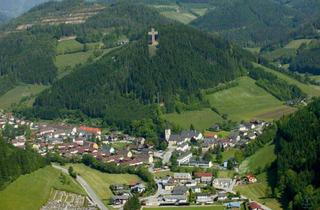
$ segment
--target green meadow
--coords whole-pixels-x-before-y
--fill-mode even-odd
[[[276,160],[276,156],[274,150],[275,145],[273,144],[268,144],[263,147],[264,148],[259,149],[256,153],[246,159],[240,164],[239,169],[240,173],[242,173],[244,174],[248,172],[253,172],[257,169],[259,168],[263,169],[267,166],[270,166],[272,162]]]
[[[108,205],[109,201],[113,194],[112,193],[110,189],[110,185],[115,184],[127,184],[139,182],[142,182],[140,178],[139,177],[135,175],[125,174],[112,174],[104,173],[86,166],[82,164],[72,164],[72,166],[76,172],[82,176],[88,183],[95,192],[106,205]],[[68,165],[67,164],[66,168],[70,166]]]
[[[191,124],[194,125],[195,128],[199,130],[204,130],[208,128],[215,123],[223,121],[222,120],[222,119],[219,115],[208,108],[205,109],[192,111],[186,111],[179,114],[180,113],[172,113],[164,115],[165,119],[172,123],[173,123],[180,126],[181,128],[185,129],[189,129]]]
[[[229,119],[236,121],[256,119],[269,120],[277,119],[284,115],[295,111],[295,109],[285,105],[279,100],[261,88],[256,85],[254,80],[248,77],[243,77],[238,79],[239,86],[234,87],[207,95],[207,99],[209,100],[210,104],[218,110],[220,114],[227,114]]]
[[[26,99],[26,104],[28,105],[32,105],[35,95],[36,95],[48,87],[49,86],[39,85],[31,85],[24,84],[17,86],[10,90],[3,95],[0,96],[0,109],[7,109],[11,107],[11,105],[19,103],[21,100],[22,99]]]
[[[0,191],[0,209],[7,210],[38,210],[49,200],[51,189],[57,189],[70,192],[81,194],[85,194],[85,193],[79,184],[74,181],[71,177],[67,176],[66,175],[68,183],[64,184],[61,181],[60,176],[61,172],[49,166],[38,170],[30,174],[20,176],[18,179],[8,185],[4,190]]]

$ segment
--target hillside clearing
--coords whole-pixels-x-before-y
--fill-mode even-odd
[[[82,164],[72,164],[72,166],[76,172],[82,176],[88,183],[96,193],[107,206],[109,204],[109,200],[112,196],[113,195],[110,189],[110,185],[113,184],[130,184],[138,182],[142,182],[139,177],[135,176],[136,175],[124,174],[112,174],[104,173],[86,166]],[[67,165],[66,168],[67,168],[71,165]]]
[[[285,105],[279,100],[261,88],[256,85],[254,80],[248,77],[243,77],[238,79],[239,85],[234,87],[211,94],[207,95],[207,98],[212,106],[214,106],[218,110],[220,114],[227,114],[229,119],[234,121],[249,120],[255,118],[268,121],[279,118],[285,114],[295,111],[295,109],[291,107]]]
[[[268,144],[263,147],[264,148],[259,149],[256,153],[246,159],[240,164],[239,169],[240,173],[244,174],[248,172],[253,172],[258,169],[258,168],[263,169],[267,166],[270,166],[273,161],[276,160],[276,156],[274,150],[275,145],[273,144]]]
[[[68,176],[66,176],[70,184],[62,184],[60,177],[61,172],[49,166],[46,167],[38,170],[30,174],[20,176],[17,180],[7,186],[4,190],[0,191],[0,209],[11,210],[37,210],[46,203],[50,196],[50,193],[53,188],[65,191],[81,194],[85,194],[81,187]]]
[[[263,173],[257,176],[258,182],[258,183],[251,184],[245,185],[237,186],[235,190],[240,192],[243,195],[253,200],[256,200],[261,203],[265,203],[265,205],[269,207],[273,210],[282,210],[280,202],[277,199],[273,198],[268,198],[268,196],[266,196],[268,186],[267,179],[267,173]]]
[[[283,47],[286,48],[293,49],[297,49],[303,44],[307,44],[311,42],[313,40],[311,39],[296,39],[298,40],[293,40],[289,42],[286,46]]]
[[[266,71],[274,74],[279,77],[279,78],[284,80],[288,82],[289,84],[293,84],[298,86],[301,90],[310,96],[320,96],[320,86],[318,86],[307,84],[302,83],[291,77],[285,74],[280,72],[266,67],[259,64],[254,63],[254,66],[263,68]]]
[[[208,128],[215,123],[221,122],[223,120],[222,119],[218,114],[214,112],[210,109],[206,108],[206,109],[191,111],[186,111],[179,114],[177,113],[172,113],[164,115],[165,119],[172,123],[173,123],[180,126],[181,128],[185,129],[189,129],[191,124],[193,124],[195,128],[199,130],[203,130]]]
[[[6,109],[10,108],[13,104],[16,104],[20,102],[22,98],[27,100],[27,105],[32,105],[32,104],[34,100],[34,96],[41,92],[49,86],[39,85],[32,85],[22,84],[24,85],[20,85],[10,90],[6,93],[4,95],[0,96],[0,109]]]

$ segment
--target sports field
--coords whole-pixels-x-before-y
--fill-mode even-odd
[[[38,170],[30,174],[25,175],[21,176],[16,180],[12,183],[7,186],[4,190],[0,191],[0,209],[7,210],[39,210],[41,206],[45,204],[49,198],[50,193],[53,188],[70,192],[81,194],[85,194],[80,185],[77,184],[73,179],[68,176],[66,176],[68,183],[64,184],[61,182],[60,175],[60,171],[59,171],[49,166]]]
[[[243,77],[238,79],[239,85],[234,87],[211,94],[207,95],[207,99],[208,99],[211,105],[218,109],[221,114],[227,114],[229,119],[234,120],[232,121],[250,120],[254,118],[259,119],[266,120],[270,120],[277,119],[283,115],[295,111],[295,109],[285,105],[279,100],[261,88],[256,85],[254,80],[248,77]]]
[[[109,203],[109,199],[111,198],[112,194],[111,190],[109,188],[111,184],[128,184],[132,183],[141,182],[140,178],[134,175],[126,174],[112,174],[104,173],[86,166],[82,164],[72,164],[74,170],[84,178],[96,193],[102,200],[107,206]],[[67,168],[70,166],[68,165],[65,167]]]
[[[208,128],[215,123],[223,121],[222,120],[222,119],[219,115],[208,108],[205,109],[192,111],[188,111],[180,113],[172,113],[164,115],[165,119],[172,123],[173,123],[180,126],[181,128],[185,129],[189,129],[191,124],[193,124],[196,129],[201,131]]]

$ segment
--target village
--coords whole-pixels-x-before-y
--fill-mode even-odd
[[[169,172],[167,176],[155,177],[158,188],[156,194],[141,199],[142,204],[146,206],[208,205],[217,204],[224,204],[226,208],[239,209],[242,202],[250,200],[234,190],[234,186],[258,182],[256,177],[251,172],[244,176],[237,176],[225,178],[216,177],[215,170],[238,170],[236,160],[233,158],[222,160],[218,163],[206,158],[206,153],[213,152],[218,148],[226,151],[233,148],[241,148],[261,134],[264,128],[270,125],[266,122],[255,120],[237,125],[227,137],[221,137],[215,132],[201,132],[194,130],[185,130],[174,134],[170,129],[166,129],[163,141],[167,142],[168,148],[164,151],[158,151],[152,146],[147,144],[145,138],[131,136],[118,131],[104,133],[102,129],[80,125],[46,122],[34,122],[16,118],[12,113],[1,113],[0,118],[0,127],[4,135],[11,134],[8,140],[14,146],[20,148],[31,147],[43,156],[53,153],[68,159],[81,159],[82,154],[90,154],[98,160],[108,163],[114,163],[118,165],[139,166],[146,166],[153,173]],[[111,189],[114,195],[111,199],[111,204],[116,208],[121,208],[134,193],[142,194],[146,188],[143,183],[136,183],[132,185],[112,185]],[[248,204],[250,209],[268,209],[253,201]],[[181,172],[176,168],[197,168],[201,171]],[[211,130],[220,131],[219,125],[213,125]]]

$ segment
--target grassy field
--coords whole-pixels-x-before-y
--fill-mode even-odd
[[[297,52],[296,49],[290,48],[280,48],[273,51],[264,53],[263,52],[263,56],[269,60],[273,61],[279,59],[281,57],[295,57]]]
[[[213,205],[211,206],[193,206],[177,207],[171,207],[173,206],[167,207],[145,207],[142,209],[159,210],[169,209],[172,210],[170,209],[181,210],[224,210],[225,208],[224,206],[218,205],[213,206]]]
[[[81,187],[68,176],[67,175],[67,180],[69,180],[69,184],[62,184],[59,178],[61,172],[49,166],[42,169],[40,169],[30,174],[21,176],[15,181],[7,186],[4,190],[0,191],[0,209],[7,210],[37,210],[46,203],[50,196],[50,193],[53,188],[66,191],[82,194],[85,194]]]
[[[179,11],[165,11],[160,13],[161,14],[168,18],[178,21],[184,24],[187,24],[196,19],[198,17],[193,14],[189,12]]]
[[[239,150],[235,148],[231,148],[227,150],[223,152],[222,153],[222,160],[224,161],[229,159],[230,158],[234,157],[236,151],[237,151]]]
[[[30,97],[30,101],[28,98],[27,103],[29,105],[31,105],[33,103],[34,97],[32,96],[34,96],[42,91],[47,88],[47,86],[41,85],[20,85],[12,89],[0,97],[0,109],[8,109],[13,104],[20,102],[21,99],[28,97]]]
[[[267,181],[267,177],[266,173],[264,173],[257,176],[258,182],[253,184],[237,186],[235,191],[238,191],[243,195],[253,200],[256,200],[261,203],[264,204],[269,207],[273,210],[282,210],[281,205],[277,199],[273,198],[267,198],[266,194],[268,186]]]
[[[234,120],[232,121],[250,120],[254,118],[259,119],[266,120],[270,120],[277,119],[284,114],[291,113],[296,109],[283,105],[283,103],[261,88],[256,85],[254,80],[250,78],[246,77],[238,78],[239,86],[234,87],[211,94],[207,95],[207,99],[208,99],[211,105],[218,109],[221,114],[227,114],[229,119]]]
[[[273,144],[267,144],[267,145],[260,149],[253,155],[244,160],[239,167],[239,169],[240,173],[244,174],[247,172],[253,172],[258,168],[262,168],[262,169],[271,164],[276,158],[276,156],[274,150],[275,145]]]
[[[161,171],[160,172],[156,172],[155,171],[154,176],[159,179],[161,178],[164,178],[168,176],[173,176],[174,173],[170,171]]]
[[[82,44],[77,41],[73,39],[74,40],[67,40],[59,42],[57,48],[57,54],[61,55],[62,54],[77,52],[82,51],[83,49],[83,44]]]
[[[63,54],[56,56],[55,64],[60,71],[62,71],[68,66],[70,66],[72,68],[78,64],[82,64],[86,63],[89,58],[89,57],[93,55],[93,51],[91,50],[84,52],[80,52],[68,54]]]
[[[272,69],[262,66],[258,64],[255,64],[253,65],[258,66],[262,68],[266,71],[270,72],[276,75],[280,78],[286,81],[290,84],[294,84],[298,86],[301,90],[310,96],[320,96],[320,86],[311,85],[302,83],[287,75]]]
[[[296,39],[298,40],[293,40],[289,42],[286,46],[283,47],[285,48],[294,49],[298,49],[301,45],[305,43],[307,44],[311,42],[313,40],[311,39]]]
[[[82,176],[88,183],[102,200],[107,206],[109,203],[109,199],[111,198],[112,194],[111,190],[109,188],[111,184],[129,184],[135,182],[141,182],[141,181],[138,177],[134,175],[124,174],[113,174],[103,173],[97,170],[88,167],[82,164],[74,164],[72,165],[74,169],[74,170]],[[68,167],[69,165],[65,166]]]
[[[202,110],[190,111],[182,112],[181,114],[175,113],[165,114],[165,119],[172,123],[176,124],[180,126],[184,129],[189,129],[191,124],[193,124],[197,130],[201,130],[201,131],[208,128],[213,124],[219,122],[221,122],[222,118],[216,113],[214,112],[210,109],[204,109]]]

